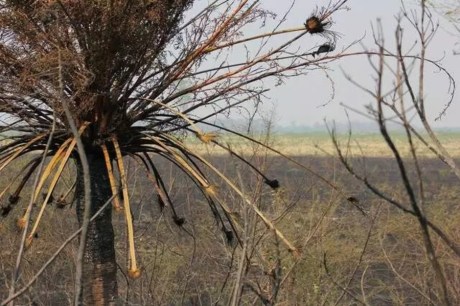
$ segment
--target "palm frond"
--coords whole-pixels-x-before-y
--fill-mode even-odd
[[[47,135],[38,135],[23,145],[11,150],[11,152],[5,153],[0,156],[0,171],[1,171],[7,166],[11,163],[10,162],[14,160],[20,156],[25,153],[25,150],[45,137]]]
[[[295,28],[277,27],[250,36],[240,35],[255,21],[265,22],[270,13],[262,8],[259,0],[223,1],[217,6],[211,5],[184,20],[186,11],[193,4],[194,0],[156,1],[5,1],[0,12],[0,117],[0,132],[8,135],[8,142],[0,144],[0,172],[24,155],[46,151],[47,163],[39,177],[32,201],[36,203],[48,184],[46,194],[28,238],[29,244],[36,233],[48,203],[70,159],[80,162],[76,149],[76,142],[63,108],[63,99],[67,102],[85,151],[105,164],[114,209],[124,211],[129,245],[128,275],[135,278],[140,276],[140,269],[137,263],[134,239],[134,228],[130,204],[131,196],[123,157],[132,158],[142,164],[160,204],[171,210],[173,221],[182,228],[186,219],[177,212],[164,179],[153,160],[155,156],[179,169],[199,190],[228,240],[236,239],[241,243],[239,236],[241,228],[233,211],[220,195],[227,185],[295,255],[298,251],[292,244],[232,180],[210,161],[184,142],[187,137],[197,137],[203,146],[217,145],[239,160],[273,189],[279,188],[279,181],[271,178],[247,158],[222,142],[219,136],[225,131],[249,141],[255,140],[234,130],[211,123],[223,116],[229,116],[235,111],[258,109],[273,82],[303,74],[331,60],[319,58],[313,61],[303,52],[308,33],[337,37],[327,28],[332,25],[331,14],[343,7],[346,0],[336,0],[314,13],[303,27],[301,19]],[[21,180],[6,206],[2,206],[2,214],[8,214],[38,165],[37,158],[15,178]],[[236,60],[225,55],[232,50],[245,52],[245,60]],[[31,204],[17,223],[22,227],[33,212]],[[75,183],[57,201],[63,201],[75,189]],[[2,191],[0,199],[14,186],[11,181]],[[121,185],[123,205],[117,189],[117,185]],[[202,125],[215,127],[211,133]],[[252,51],[251,47],[259,43],[259,47]],[[280,152],[272,149],[275,153],[288,158]]]
[[[101,145],[102,151],[104,155],[106,166],[108,172],[110,187],[111,185],[112,194],[114,197],[113,201],[113,205],[116,211],[121,211],[122,209],[121,205],[120,204],[120,198],[119,198],[117,189],[116,182],[113,172],[112,164],[110,156],[105,143],[104,143],[102,144]]]
[[[128,273],[131,278],[138,278],[140,275],[140,270],[137,265],[136,255],[135,251],[134,234],[133,219],[129,199],[128,185],[125,168],[124,166],[122,153],[117,139],[114,135],[112,141],[116,155],[116,159],[120,175],[121,182],[122,186],[123,197],[124,209],[126,223],[129,248]]]
[[[73,152],[74,148],[76,144],[76,140],[74,138],[70,143],[66,149],[65,154],[63,151],[61,154],[53,156],[54,164],[60,163],[48,187],[48,191],[44,200],[41,206],[40,205],[40,210],[33,227],[26,241],[26,245],[29,246],[32,240],[36,233],[38,226],[43,215],[45,209],[49,202],[49,200],[59,179],[60,179],[65,166],[69,160],[70,156]],[[34,202],[38,200],[39,188],[37,188],[34,199]],[[45,170],[41,178],[49,177],[49,173]],[[53,164],[51,161],[49,165]]]

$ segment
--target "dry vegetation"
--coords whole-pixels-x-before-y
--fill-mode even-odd
[[[151,1],[76,2],[68,1],[33,2],[34,10],[21,1],[10,0],[0,12],[0,26],[12,42],[2,41],[0,64],[6,86],[0,97],[1,132],[15,132],[17,142],[3,143],[0,149],[1,174],[0,273],[0,298],[4,306],[14,299],[16,304],[45,305],[261,305],[460,305],[460,233],[458,142],[456,135],[438,135],[432,130],[425,113],[424,64],[436,66],[452,85],[452,99],[455,80],[436,62],[425,59],[425,49],[437,28],[423,0],[417,13],[402,15],[419,35],[421,49],[413,54],[403,54],[401,19],[396,26],[396,51],[386,49],[379,25],[374,34],[377,50],[352,54],[322,55],[335,49],[337,34],[330,30],[331,15],[344,8],[345,0],[331,2],[305,19],[304,24],[292,29],[277,29],[247,38],[239,36],[244,26],[258,19],[263,25],[271,13],[257,8],[257,1],[215,1],[182,26],[183,13],[194,2],[189,0],[163,1],[157,6]],[[367,115],[377,123],[383,140],[374,136],[336,135],[332,129],[329,136],[253,136],[212,123],[235,108],[246,107],[255,114],[269,86],[261,81],[272,76],[282,81],[349,55],[367,55],[377,86],[371,90],[360,87],[375,100]],[[260,42],[258,51],[248,52],[246,62],[230,63],[224,50],[249,47],[255,40]],[[301,37],[315,34],[326,40],[312,52],[296,54],[302,48]],[[211,54],[224,57],[214,68],[206,69],[205,60]],[[403,134],[393,134],[386,128],[390,118],[403,128]],[[285,41],[273,49],[264,40],[284,34]],[[41,156],[45,167],[38,175],[36,189],[31,186]],[[406,72],[419,65],[418,84]],[[209,110],[207,115],[193,115],[197,108]],[[384,72],[390,74],[389,90],[385,84]],[[253,107],[241,105],[249,100]],[[415,117],[424,129],[417,127]]]
[[[291,156],[318,155],[334,155],[336,150],[329,134],[325,132],[316,133],[298,133],[280,134],[274,133],[271,137],[271,146],[275,149]],[[370,157],[389,157],[391,152],[384,140],[376,133],[370,134],[354,134],[354,139],[349,145],[351,151],[358,156],[362,155]],[[460,138],[458,132],[441,132],[438,137],[453,157],[460,157]],[[237,137],[227,136],[223,136],[223,141],[231,146],[235,151],[248,154],[253,150],[253,145],[247,143]],[[202,153],[209,153],[221,155],[229,154],[226,150],[216,146],[207,147],[203,147],[199,141],[191,140],[187,144]],[[401,132],[394,132],[395,143],[405,157],[410,157],[410,148],[405,135]],[[425,146],[421,142],[416,140],[415,143],[418,155],[425,158],[432,158],[436,156]],[[342,134],[337,136],[340,143],[347,143],[348,139],[348,135]],[[268,151],[267,154],[276,155],[276,152]]]
[[[74,277],[74,305],[113,305],[118,298],[117,259],[127,255],[124,273],[134,280],[143,274],[137,261],[136,235],[130,199],[136,199],[136,185],[132,187],[126,170],[129,163],[144,166],[141,172],[150,182],[157,204],[172,214],[174,225],[185,226],[185,218],[178,213],[182,203],[174,201],[178,192],[190,193],[179,185],[169,186],[158,168],[165,160],[181,170],[180,176],[186,176],[207,204],[216,222],[214,226],[224,234],[229,242],[244,244],[240,237],[243,227],[231,210],[233,205],[221,201],[223,196],[215,186],[222,184],[230,188],[233,195],[242,199],[241,205],[248,206],[295,256],[299,252],[237,185],[222,173],[219,167],[186,146],[184,139],[191,136],[206,144],[212,143],[224,147],[212,133],[204,132],[200,125],[212,126],[213,130],[233,132],[226,127],[213,124],[217,119],[243,110],[256,115],[270,85],[312,71],[324,71],[321,66],[338,59],[326,54],[334,50],[337,35],[330,29],[333,15],[346,9],[346,0],[331,1],[297,19],[297,25],[287,28],[286,23],[293,6],[288,4],[279,16],[265,8],[261,0],[216,1],[170,0],[160,1],[128,0],[106,1],[30,1],[0,0],[0,131],[13,141],[0,147],[0,171],[19,171],[2,190],[1,217],[19,218],[16,223],[23,232],[11,279],[8,283],[9,295],[1,303],[8,304],[25,291],[28,287],[16,288],[20,277],[24,251],[33,245],[42,226],[51,227],[55,222],[46,219],[53,194],[64,194],[73,189],[79,229],[68,239],[79,238]],[[115,232],[110,203],[125,216],[124,226],[127,234],[128,254],[120,255],[115,240]],[[239,156],[240,160],[273,189],[279,188],[278,181],[270,179],[252,163]],[[74,181],[67,187],[62,171],[73,166]],[[240,300],[241,281],[232,298],[234,304]],[[27,162],[21,169],[12,165],[24,158]],[[313,34],[320,40],[319,44],[311,40]],[[65,206],[59,195],[59,206]]]
[[[182,228],[176,225],[170,213],[159,208],[154,194],[140,167],[134,163],[129,165],[129,183],[133,191],[133,213],[142,277],[132,281],[119,269],[120,300],[132,305],[226,305],[231,299],[238,277],[242,273],[242,304],[267,301],[275,294],[280,305],[346,305],[357,304],[380,305],[440,305],[442,300],[435,288],[436,280],[424,251],[423,241],[414,218],[391,208],[364,188],[343,169],[335,157],[322,154],[295,156],[296,160],[318,172],[338,186],[354,194],[367,214],[363,214],[329,187],[319,182],[316,177],[284,159],[266,154],[259,146],[248,158],[279,180],[282,187],[275,191],[267,190],[262,181],[249,178],[247,169],[235,157],[220,155],[208,156],[214,163],[222,165],[227,175],[240,182],[243,189],[301,251],[301,256],[296,258],[287,252],[270,230],[247,209],[222,186],[220,190],[235,217],[245,229],[243,249],[228,243],[226,237],[216,226],[213,218],[191,184],[169,165],[163,162],[159,170],[165,175],[168,189],[179,189],[172,196],[179,216],[186,219]],[[455,199],[460,197],[454,175],[443,167],[439,161],[427,158],[421,162],[426,179],[426,192],[425,213],[434,223],[439,224],[456,241],[460,241],[460,232],[457,225],[460,215]],[[61,305],[70,303],[72,298],[72,276],[74,272],[74,257],[77,247],[75,242],[64,251],[30,290],[19,299],[18,304]],[[60,210],[54,202],[45,217],[48,225],[41,229],[32,247],[26,252],[24,272],[20,284],[27,281],[77,227],[73,210],[69,207]],[[393,159],[381,156],[365,158],[369,180],[396,199],[404,199],[404,191]],[[1,283],[7,281],[15,259],[15,248],[20,238],[13,220],[2,221]],[[438,239],[434,239],[439,256],[449,281],[449,289],[455,299],[459,298],[460,270],[458,260]],[[123,266],[126,243],[123,232],[117,231],[118,243],[118,263]],[[123,215],[115,214],[114,224],[123,223]],[[10,178],[2,176],[0,185],[5,185]],[[246,259],[240,258],[244,250],[247,255]],[[7,296],[5,288],[1,292],[1,296]],[[238,272],[242,263],[244,267],[243,272]],[[60,190],[66,190],[66,186],[60,186]]]

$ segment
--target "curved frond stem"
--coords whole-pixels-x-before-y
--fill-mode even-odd
[[[37,157],[33,159],[27,166],[30,166],[29,170],[27,172],[22,179],[20,183],[13,194],[12,195],[13,197],[18,198],[19,198],[21,192],[24,187],[38,166],[40,162],[40,158],[42,157]],[[2,197],[0,194],[0,198]]]
[[[341,188],[334,184],[329,180],[324,177],[310,168],[297,161],[291,157],[276,149],[255,139],[233,130],[214,124],[207,122],[200,122],[206,125],[212,126],[230,133],[254,143],[261,146],[270,151],[282,157],[301,168],[305,170],[338,192],[349,201],[348,199],[350,198]]]
[[[46,207],[53,192],[56,185],[62,174],[62,172],[69,159],[69,158],[73,151],[76,144],[76,140],[74,138],[71,143],[68,147],[63,157],[59,158],[60,164],[52,180],[49,185],[47,194],[44,200],[36,220],[32,229],[26,241],[26,246],[29,246],[33,239],[33,237],[37,229]],[[35,200],[37,200],[37,194],[36,192]],[[56,159],[56,164],[58,161]]]
[[[32,193],[27,208],[28,213],[26,213],[24,217],[18,220],[18,224],[22,222],[23,226],[19,226],[22,230],[18,253],[17,252],[15,267],[12,274],[8,297],[11,298],[15,293],[15,286],[18,280],[20,271],[21,263],[23,258],[25,247],[25,243],[30,222],[31,212],[34,201],[34,197],[33,192],[37,187],[38,181],[41,173],[42,173],[45,162],[47,156],[55,135],[56,129],[56,120],[53,120],[48,134],[48,138],[42,154],[40,158],[39,168],[35,177],[33,185]]]
[[[4,159],[8,157],[9,155],[14,153],[14,150],[23,145],[27,142],[28,138],[22,137],[16,140],[13,140],[6,144],[1,146],[0,151],[0,162]],[[1,133],[6,132],[9,130],[4,131],[2,128]],[[10,139],[14,139],[13,137]]]
[[[15,182],[18,177],[19,177],[22,172],[20,172],[16,177],[15,179],[11,180],[12,181],[8,184],[7,185],[0,194],[0,199],[2,199],[4,195],[11,187]],[[13,195],[14,194],[19,194],[20,190],[19,187]],[[25,176],[24,176],[22,181],[24,181],[24,179],[27,181],[28,178],[27,176]],[[27,179],[25,179],[25,178],[27,177]],[[18,191],[19,189],[19,193]]]
[[[6,161],[3,161],[3,157],[0,165],[0,171],[2,171],[10,162],[14,160],[29,147],[37,142],[46,136],[48,135],[46,134],[42,134],[35,137],[25,144],[24,145],[17,148],[10,154],[6,156],[5,155]]]
[[[172,162],[192,180],[207,197],[215,193],[215,186],[211,185],[208,181],[204,175],[199,169],[193,162],[189,160],[189,162],[182,156],[162,143],[161,141],[152,137],[157,143],[165,149],[168,154],[164,153],[160,153],[160,155]],[[151,166],[157,180],[160,185],[163,192],[159,194],[162,198],[166,196],[168,202],[172,210],[175,216],[176,214],[172,201],[170,199],[160,175],[149,158],[150,166]],[[227,207],[227,211],[230,211]]]
[[[173,144],[170,146],[179,152],[182,153],[181,157],[183,158],[185,162],[189,164],[193,169],[195,171],[203,178],[207,181],[206,176],[197,164],[191,157],[194,155],[190,155],[188,151],[184,150],[183,146],[181,142],[175,141],[177,142]],[[166,142],[171,143],[170,138],[166,137],[162,137]],[[206,185],[201,185],[201,187],[206,187],[210,185],[208,181]],[[171,159],[171,161],[173,161],[174,162],[175,161]]]
[[[250,162],[244,158],[244,157],[237,153],[228,146],[230,145],[226,145],[226,146],[222,144],[217,141],[211,141],[219,147],[225,150],[232,156],[234,156],[248,166],[255,172],[260,176],[266,181],[269,181],[269,178],[260,170]]]
[[[63,158],[63,154],[65,154],[63,151],[67,145],[65,142],[53,156],[51,161],[47,165],[45,169],[40,174],[39,180],[38,180],[36,188],[31,200],[33,204],[36,204],[40,193],[46,181],[50,175],[54,167],[56,166],[57,162]],[[29,205],[24,213],[23,217],[18,220],[27,220],[33,209],[33,205]],[[39,220],[44,208],[44,206],[40,210],[39,216]],[[22,227],[22,224],[18,223],[18,227]],[[67,139],[70,140],[72,139]]]
[[[69,196],[72,191],[74,191],[77,183],[77,180],[75,180],[73,184],[69,187],[67,191],[63,194],[61,196],[59,199],[63,201],[65,201],[65,199]]]
[[[215,208],[215,206],[209,203],[213,202],[212,195],[215,195],[215,188],[206,181],[208,180],[201,180],[197,179],[202,175],[200,171],[200,176],[197,177],[193,171],[192,173],[188,171],[191,167],[184,168],[180,162],[173,158],[173,156],[164,154],[159,154],[173,163],[193,181],[199,188],[207,200],[210,206],[213,213],[218,213],[219,218],[221,221],[223,228],[227,228],[226,227],[219,213]],[[233,218],[231,209],[224,203],[215,197],[216,201],[219,205],[224,213],[224,214],[232,229],[235,234],[238,241],[241,242],[239,237],[237,228],[241,229],[237,221]],[[146,158],[152,168],[155,175],[159,180],[162,189],[165,190],[161,177],[151,161],[150,157],[145,153]],[[170,204],[172,209],[174,209],[167,193],[159,196],[165,196],[168,202],[164,202]]]
[[[112,193],[114,195],[113,206],[116,211],[120,211],[123,209],[120,204],[120,200],[118,194],[115,177],[114,177],[112,164],[109,153],[107,149],[107,146],[104,142],[101,146],[101,147],[104,157],[109,178],[109,182],[111,187]]]
[[[234,46],[243,43],[259,39],[278,35],[302,31],[302,32],[306,31],[305,26],[300,26],[302,27],[298,27],[281,30],[278,31],[265,33],[253,36],[239,40],[212,47],[208,47],[208,48],[203,51],[207,53],[211,52],[225,48]]]
[[[15,191],[11,196],[14,198],[18,198],[21,191],[28,180],[38,165],[40,160],[40,157],[36,157],[38,158],[35,158],[24,166],[18,173],[3,190],[0,194],[0,200],[4,195],[11,187],[21,175],[29,166],[30,168],[22,178],[21,181]]]
[[[8,200],[8,204],[5,206],[0,206],[1,210],[2,216],[8,215],[12,207],[16,205],[20,198],[20,194],[25,185],[32,175],[35,170],[38,166],[40,164],[41,156],[35,158],[23,167],[18,173],[15,178],[12,179],[10,183],[6,186],[0,194],[0,200],[4,195],[11,187],[16,181],[19,176],[29,167],[30,167],[22,178],[21,181],[13,193],[9,196]],[[23,220],[26,220],[24,215],[24,217],[18,220],[18,225],[21,229]]]
[[[126,175],[126,171],[124,166],[122,153],[116,136],[112,136],[112,141],[116,155],[116,158],[121,180],[123,196],[125,218],[126,218],[127,231],[129,250],[128,273],[130,277],[135,278],[140,277],[140,271],[137,266],[136,256],[135,249],[134,236],[133,219],[129,199],[128,187]]]
[[[207,188],[212,187],[211,186],[207,180],[203,175],[197,171],[181,156],[176,152],[169,147],[164,144],[158,137],[156,137],[149,135],[145,135],[147,136],[154,141],[161,147],[167,151],[173,159],[177,161],[181,167],[182,167],[195,177],[204,188]],[[177,145],[183,145],[170,138],[166,138],[170,141],[171,141]]]
[[[233,103],[227,105],[217,110],[212,112],[209,114],[198,119],[194,119],[193,122],[195,124],[204,122],[205,120],[222,113],[226,111],[236,107],[252,99],[269,91],[270,90],[266,89],[258,92],[259,93],[254,93],[244,99],[240,99]],[[183,129],[187,128],[190,124],[185,123],[177,126],[167,130],[167,132],[172,132]],[[194,105],[183,111],[183,114],[187,114],[196,109],[199,108],[199,105]],[[201,103],[205,105],[214,98],[213,97],[209,97]],[[169,119],[164,119],[163,123],[170,123],[174,118],[172,115]]]
[[[172,211],[174,216],[177,216],[177,213],[167,191],[164,183],[158,171],[154,165],[152,160],[150,158],[147,153],[144,153],[145,159],[141,157],[143,156],[136,155],[143,163],[146,169],[147,178],[151,181],[158,196],[162,203],[160,205],[160,209],[163,209],[162,205],[170,207]],[[153,176],[152,174],[153,171]]]
[[[50,161],[47,165],[40,177],[40,179],[36,189],[35,192],[33,200],[35,204],[35,202],[38,198],[41,191],[46,181],[51,173],[53,169],[61,158],[64,153],[64,150],[70,146],[74,147],[76,143],[74,139],[70,138],[69,138],[62,144],[53,156]]]
[[[204,186],[200,182],[193,174],[189,172],[180,165],[177,161],[173,159],[169,156],[161,155],[173,163],[177,166],[179,170],[186,174],[190,179],[198,188],[205,198],[212,211],[214,215],[221,223],[224,229],[225,225],[223,219],[216,207],[214,202],[210,196],[208,189],[210,185],[208,184]],[[225,205],[219,204],[234,232],[238,239],[238,234],[235,227],[234,223],[238,223],[230,217],[231,210]],[[163,190],[159,189],[162,193],[165,188],[163,182],[158,172],[150,158],[147,154],[145,154],[149,164],[161,184]],[[176,214],[173,206],[168,194],[165,193],[168,202],[164,202],[170,204],[174,214]],[[160,197],[164,197],[164,194],[160,194],[159,193]],[[196,171],[199,171],[198,167]]]
[[[249,205],[265,224],[269,228],[274,231],[274,232],[278,237],[296,257],[298,257],[300,254],[299,250],[286,238],[282,232],[277,229],[277,228],[263,213],[232,181],[208,161],[204,158],[197,154],[192,152],[185,147],[187,146],[183,146],[187,151],[198,159],[211,170],[215,173],[232,189],[240,196],[247,205]],[[217,199],[219,198],[215,192],[211,192],[210,195]],[[173,142],[175,142],[173,138],[169,139]]]
[[[204,142],[203,138],[205,137],[206,133],[203,133],[198,127],[188,116],[181,112],[177,110],[176,110],[168,105],[163,103],[156,100],[149,99],[145,98],[146,99],[142,99],[159,105],[166,108],[183,119],[192,127],[196,134],[198,138]]]

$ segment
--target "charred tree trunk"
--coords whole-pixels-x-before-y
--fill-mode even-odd
[[[112,224],[112,206],[108,205],[106,209],[92,222],[89,225],[86,246],[84,253],[82,295],[81,300],[84,305],[114,305],[117,294],[117,282],[116,275],[117,269],[115,253],[114,236],[114,232]],[[88,153],[87,157],[90,171],[91,191],[92,206],[91,209],[91,216],[97,212],[112,195],[107,171],[102,153]],[[83,171],[80,163],[77,162],[76,208],[78,221],[80,226],[82,225],[85,205],[84,199]]]

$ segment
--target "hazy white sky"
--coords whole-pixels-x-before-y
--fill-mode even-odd
[[[340,103],[344,103],[354,108],[364,110],[364,106],[373,102],[370,97],[346,80],[342,71],[352,76],[354,80],[372,89],[375,88],[370,67],[366,58],[354,58],[342,59],[331,66],[330,77],[334,80],[335,96],[326,106],[321,106],[329,101],[331,97],[331,82],[321,73],[313,73],[290,80],[283,86],[275,88],[270,92],[278,123],[284,125],[311,125],[322,122],[324,118],[341,122],[346,122],[344,110]],[[356,40],[364,36],[362,43],[370,49],[374,48],[373,43],[371,25],[377,18],[381,19],[389,47],[394,40],[394,34],[396,23],[396,16],[400,10],[401,2],[397,0],[350,0],[348,3],[349,11],[338,11],[333,18],[334,24],[331,29],[340,33],[341,37],[337,44],[337,49],[341,49]],[[454,56],[453,51],[460,38],[448,33],[449,25],[438,16],[434,16],[442,23],[435,39],[430,46],[428,53],[430,58],[439,60],[442,65],[449,71],[456,80],[460,80],[460,55]],[[432,66],[427,66],[426,71],[427,78],[426,91],[427,110],[436,117],[443,108],[448,99],[448,80]],[[316,6],[329,1],[323,0],[312,1],[298,0],[286,26],[297,26],[299,22],[305,19]],[[453,102],[445,117],[439,122],[434,123],[434,127],[447,127],[460,126],[460,95],[456,94]],[[270,0],[263,0],[264,6],[276,12],[283,12],[290,1]],[[408,26],[404,30],[408,45],[414,42],[417,37]],[[415,8],[416,1],[409,0],[403,2],[408,7]],[[352,120],[365,121],[366,119],[358,115],[350,114]],[[350,50],[363,51],[362,46],[357,44]],[[270,103],[265,107],[270,108]]]

